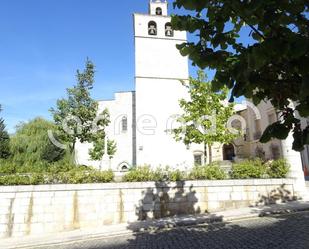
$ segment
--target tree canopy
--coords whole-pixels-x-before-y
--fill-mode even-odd
[[[70,145],[70,150],[74,153],[76,143],[79,141],[82,143],[86,142],[93,143],[93,148],[88,152],[93,160],[98,160],[104,155],[104,139],[106,135],[105,129],[110,122],[109,110],[105,109],[100,113],[98,113],[98,102],[91,97],[91,92],[94,84],[95,66],[91,61],[87,59],[84,71],[77,70],[76,78],[78,83],[72,88],[67,88],[67,98],[64,98],[57,101],[57,109],[52,108],[51,110],[56,124],[60,133],[59,138]],[[115,153],[116,149],[116,144],[112,141],[108,141],[108,147],[110,146],[113,148],[108,148],[108,152]]]
[[[56,127],[53,123],[42,118],[36,118],[26,123],[22,123],[18,125],[16,132],[11,138],[10,144],[11,150],[11,156],[8,160],[12,167],[20,168],[17,171],[27,171],[29,167],[34,169],[35,168],[40,169],[48,167],[48,163],[56,162],[64,159],[65,155],[65,151],[53,145],[49,139],[47,131],[50,130],[56,131]]]
[[[4,123],[4,119],[2,118],[0,118],[0,159],[5,159],[9,157],[10,153],[10,147],[9,143],[10,139],[8,132],[4,129],[6,128]],[[2,111],[1,106],[0,104],[0,112]]]
[[[273,138],[285,139],[292,130],[294,138],[293,149],[301,150],[304,144],[309,144],[309,126],[302,128],[297,113],[303,117],[309,117],[309,10],[309,0],[246,0],[242,1],[236,0],[175,0],[174,7],[181,8],[191,11],[189,15],[176,15],[172,17],[172,27],[177,30],[184,30],[197,35],[198,41],[181,44],[177,46],[183,56],[189,56],[193,63],[201,68],[215,69],[216,71],[212,84],[213,89],[217,90],[225,86],[232,90],[230,102],[236,97],[244,96],[257,104],[264,100],[269,101],[282,115],[282,119],[266,129],[261,139],[262,142],[266,142]],[[245,31],[249,31],[248,36],[249,42],[245,45],[241,39],[245,35]]]
[[[227,125],[230,118],[234,113],[234,105],[226,102],[228,95],[228,89],[226,88],[219,91],[212,91],[210,83],[206,81],[205,75],[202,71],[198,71],[198,79],[190,78],[188,83],[184,82],[183,83],[188,89],[190,97],[188,100],[184,99],[180,100],[180,105],[183,110],[183,113],[178,120],[182,125],[178,128],[174,129],[174,133],[176,140],[181,140],[187,145],[193,143],[200,144],[204,144],[204,156],[207,157],[207,146],[209,154],[208,156],[210,164],[212,161],[212,145],[216,142],[224,144],[229,143],[239,135],[235,134],[229,130],[228,125]]]

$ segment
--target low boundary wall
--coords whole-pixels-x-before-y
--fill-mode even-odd
[[[9,186],[0,186],[0,238],[19,237],[30,235],[38,235],[78,229],[92,228],[104,225],[123,223],[131,223],[141,220],[185,214],[195,214],[250,206],[262,205],[295,199],[297,194],[293,189],[294,179],[251,179],[249,180],[195,181],[186,181],[174,183],[156,182],[134,183],[118,183],[96,184],[70,185]]]

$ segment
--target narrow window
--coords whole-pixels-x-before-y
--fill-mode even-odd
[[[165,26],[165,35],[168,37],[173,37],[174,35],[174,31],[173,31],[171,23],[166,23]]]
[[[126,132],[128,128],[127,119],[127,118],[125,115],[122,119],[122,132]]]
[[[199,166],[203,165],[202,164],[202,155],[200,154],[195,154],[194,157],[194,165]]]
[[[148,24],[148,34],[151,35],[157,35],[157,26],[155,22],[154,21],[150,21]]]
[[[156,10],[156,15],[162,15],[162,9],[159,7],[157,7]]]
[[[260,139],[262,134],[261,130],[261,126],[260,119],[256,119],[255,122],[255,131],[253,135],[254,140],[258,140]]]

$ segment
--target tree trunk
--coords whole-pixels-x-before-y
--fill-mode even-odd
[[[207,145],[205,141],[204,143],[204,165],[208,164],[207,163]]]
[[[72,163],[75,164],[76,164],[75,151],[76,144],[75,140],[72,144],[72,146],[70,146],[71,160]]]
[[[208,145],[209,155],[209,164],[213,163],[212,162],[212,147],[209,143]]]

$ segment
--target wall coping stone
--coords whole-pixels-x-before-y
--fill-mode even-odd
[[[160,188],[164,187],[169,188],[174,188],[178,186],[182,186],[186,188],[193,187],[216,187],[237,186],[241,186],[280,185],[284,184],[291,185],[295,183],[295,179],[289,178],[283,179],[252,179],[230,180],[208,180],[175,182],[167,183],[143,182],[136,182],[130,183],[126,182],[122,183],[110,183],[88,184],[66,184],[44,185],[15,186],[0,186],[0,193],[25,192],[34,192],[67,191],[77,191],[100,190],[109,190],[130,189],[153,188]]]

